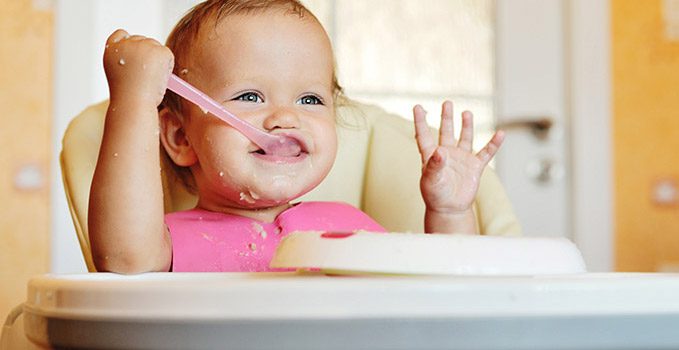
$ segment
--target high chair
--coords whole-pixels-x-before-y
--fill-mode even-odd
[[[361,209],[391,232],[423,232],[424,205],[419,189],[421,162],[414,136],[414,128],[411,122],[378,107],[347,100],[338,107],[338,152],[335,164],[326,179],[314,190],[303,196],[300,200],[344,201]],[[83,255],[89,272],[96,271],[92,258],[87,223],[89,192],[99,150],[108,100],[87,108],[71,121],[65,133],[60,160],[64,187],[70,211]],[[487,168],[482,177],[474,208],[480,233],[487,235],[521,235],[521,229],[502,186],[493,169]],[[166,160],[161,162],[166,212],[188,209],[195,205],[196,197],[188,192],[181,182],[172,176],[171,168]]]
[[[483,279],[477,274],[343,276],[319,273],[248,274],[244,273],[153,273],[131,276],[112,273],[37,276],[29,282],[26,302],[8,316],[0,343],[0,349],[91,348],[126,349],[211,348],[274,349],[320,348],[461,349],[473,348],[504,349],[509,344],[518,349],[557,348],[587,349],[620,348],[660,349],[679,348],[679,280],[675,274],[584,273],[580,271],[561,274],[487,274]],[[340,107],[339,152],[335,166],[325,182],[300,200],[344,200],[364,210],[391,231],[422,231],[424,207],[419,192],[420,161],[411,123],[374,106],[353,103]],[[88,268],[94,272],[86,226],[90,183],[98,153],[107,102],[89,107],[72,121],[65,135],[61,159],[66,194]],[[487,235],[520,235],[520,228],[495,173],[490,169],[484,173],[475,204],[480,232]],[[196,199],[174,180],[166,164],[161,164],[167,177],[163,179],[167,211],[191,208]],[[525,241],[540,237],[507,238],[493,237],[499,241]],[[484,252],[492,259],[510,246]],[[548,252],[535,266],[558,258]],[[488,338],[488,329],[499,330]],[[446,237],[418,235],[427,239]]]
[[[50,348],[165,349],[207,348],[272,349],[323,348],[398,349],[505,349],[509,343],[515,349],[609,349],[614,348],[679,349],[679,280],[676,274],[583,273],[505,274],[495,272],[481,279],[476,273],[425,275],[373,274],[368,277],[319,273],[153,273],[131,276],[113,273],[37,276],[29,282],[26,302],[9,314],[0,339],[0,349],[34,350]],[[324,183],[302,199],[343,200],[360,207],[391,231],[422,231],[423,204],[418,189],[420,162],[410,123],[371,105],[355,104],[341,107],[340,147],[336,165]],[[74,221],[89,269],[94,272],[86,227],[89,187],[99,147],[106,102],[90,107],[73,120],[65,136],[61,159],[65,186]],[[480,230],[485,235],[520,235],[520,230],[500,183],[491,169],[484,173],[475,206]],[[170,177],[163,179],[167,211],[192,207],[196,200],[172,179],[165,164],[161,164]],[[481,241],[537,242],[538,237],[519,238],[429,235],[411,235],[430,240],[466,238]],[[484,252],[502,268],[511,262],[506,244]],[[533,266],[558,260],[544,244],[528,253],[542,253],[542,258],[528,262]],[[376,236],[390,240],[398,234]],[[438,255],[427,249],[424,254]]]

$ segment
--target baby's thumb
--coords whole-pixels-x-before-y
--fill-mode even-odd
[[[123,39],[127,38],[130,36],[128,32],[122,29],[116,29],[107,39],[106,44],[107,46],[113,44],[117,43]]]
[[[427,177],[435,176],[437,174],[446,166],[448,156],[446,150],[440,147],[437,147],[428,160],[424,170],[424,176]]]

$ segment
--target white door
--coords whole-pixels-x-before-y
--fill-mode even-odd
[[[595,271],[610,270],[612,265],[611,159],[609,146],[610,134],[610,100],[608,6],[606,0],[498,0],[496,4],[496,125],[507,129],[507,138],[496,160],[496,168],[505,186],[526,235],[567,237],[574,240],[583,253],[589,269]]]
[[[527,0],[502,0],[496,2],[496,126],[507,130],[507,137],[502,150],[497,157],[497,169],[520,220],[525,234],[571,237],[570,216],[570,184],[568,144],[569,138],[565,133],[568,128],[566,105],[564,11],[560,1]]]

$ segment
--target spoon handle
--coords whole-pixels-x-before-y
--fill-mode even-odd
[[[272,140],[272,138],[276,139],[276,137],[260,130],[243,120],[237,117],[228,111],[220,104],[215,101],[207,95],[174,74],[171,74],[167,86],[168,90],[172,91],[200,107],[206,114],[209,112],[230,125],[239,131],[254,143],[261,147],[266,147]]]

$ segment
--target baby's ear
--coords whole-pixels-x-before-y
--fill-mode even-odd
[[[164,108],[159,111],[160,135],[162,144],[167,153],[176,165],[185,167],[189,167],[193,165],[197,162],[197,157],[186,135],[183,123],[181,118],[167,108]]]

